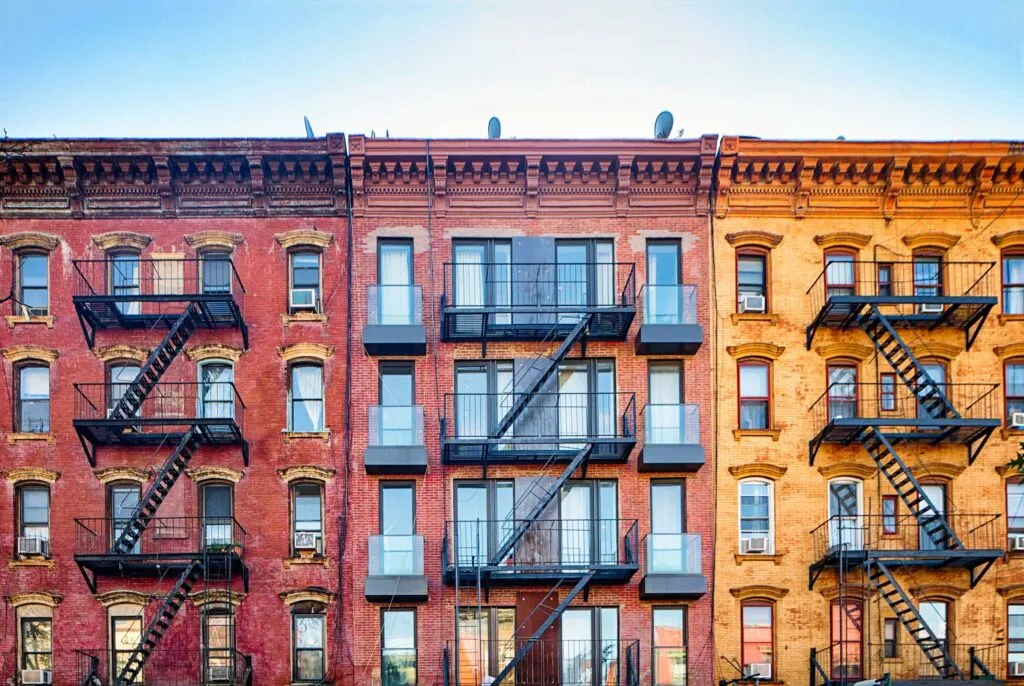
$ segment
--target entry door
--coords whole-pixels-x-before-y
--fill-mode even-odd
[[[649,573],[681,573],[685,571],[684,519],[684,489],[682,481],[656,481],[651,483],[651,529],[649,554]]]
[[[412,279],[412,271],[413,253],[412,244],[407,242],[381,242],[379,246],[378,282],[380,286],[378,292],[379,323],[385,325],[404,325],[411,324],[413,320]]]
[[[230,546],[232,542],[232,498],[231,487],[225,484],[209,484],[202,487],[203,524],[204,546],[208,547],[215,546],[219,547]]]
[[[653,242],[647,244],[647,275],[645,313],[645,322],[657,324],[676,324],[682,322],[682,297],[680,285],[680,244],[676,241],[671,242]]]
[[[460,368],[456,369],[456,423],[455,430],[457,438],[478,438],[488,436],[488,413],[489,398],[487,394],[488,386],[488,376],[487,369],[482,366]]]
[[[936,531],[929,535],[926,530],[934,530],[940,519],[946,516],[947,494],[945,484],[924,484],[920,487],[935,509],[935,513],[930,516],[925,516],[920,519],[919,528],[919,546],[921,550],[943,550],[949,548],[949,543],[941,529]]]
[[[140,486],[135,485],[118,485],[111,488],[110,495],[110,511],[112,519],[112,534],[111,547],[117,542],[125,530],[137,508],[141,498]],[[140,554],[141,539],[134,544],[131,554]]]
[[[568,610],[540,637],[539,642],[532,647],[528,657],[517,665],[515,675],[515,683],[533,686],[569,686],[560,677],[560,656],[559,643],[561,624],[569,613],[578,612],[575,610]],[[515,649],[520,649],[526,642],[526,637],[532,636],[550,615],[559,602],[560,594],[556,591],[552,593],[552,597],[545,599],[546,591],[521,591],[517,593],[516,614],[516,622],[520,627],[515,634]]]
[[[564,612],[561,619],[561,663],[560,667],[561,685],[566,686],[591,686],[596,675],[592,672],[595,666],[594,653],[594,640],[593,609],[569,609]]]
[[[378,428],[380,445],[414,445],[416,436],[413,379],[413,369],[410,363],[381,363],[379,373],[380,424]]]
[[[862,499],[861,482],[853,480],[839,480],[829,483],[829,515],[830,547],[842,545],[845,550],[862,550],[864,546],[862,515]]]
[[[653,444],[685,444],[685,425],[683,421],[681,364],[668,362],[666,363],[651,363],[649,370],[649,401],[646,418],[647,426],[646,442]]]
[[[381,573],[385,575],[412,575],[415,569],[414,549],[415,513],[415,500],[414,487],[410,484],[385,484],[381,487],[381,500],[380,523],[382,543]]]
[[[589,436],[589,386],[588,369],[585,363],[562,364],[558,371],[558,417],[559,427],[558,434],[560,438],[580,438]],[[562,446],[568,450],[571,446]]]

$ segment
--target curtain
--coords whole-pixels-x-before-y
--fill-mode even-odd
[[[829,372],[829,406],[830,420],[845,418],[853,418],[857,416],[856,397],[856,370],[852,367],[830,367]]]
[[[1003,308],[1005,314],[1024,314],[1024,257],[1012,257],[1004,259],[1003,264],[1004,299]]]
[[[859,550],[863,548],[862,525],[860,521],[858,484],[851,482],[838,482],[830,485],[829,511],[830,545],[834,546],[842,544],[849,549]]]
[[[201,412],[200,416],[207,418],[234,418],[233,375],[233,369],[230,365],[218,364],[210,364],[202,366]]]
[[[683,533],[682,529],[683,513],[682,488],[679,484],[654,484],[651,489],[652,507],[650,557],[650,571],[656,573],[679,573],[683,571]]]
[[[455,306],[466,307],[479,307],[484,306],[483,250],[470,250],[456,250],[456,261],[453,267],[455,271]]]
[[[649,375],[650,395],[647,420],[649,424],[647,428],[647,441],[653,444],[675,444],[684,442],[681,434],[680,379],[678,369],[654,369]]]
[[[323,397],[322,368],[315,366],[293,368],[293,376],[295,383],[293,390],[297,402],[293,403],[294,411],[297,415],[294,420],[293,430],[308,431],[323,431]]]
[[[382,246],[381,254],[380,292],[378,296],[380,311],[380,324],[389,325],[405,325],[412,323],[411,310],[411,275],[409,267],[409,249],[405,246]]]

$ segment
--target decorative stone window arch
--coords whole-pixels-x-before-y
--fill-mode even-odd
[[[289,485],[298,481],[317,481],[325,484],[333,479],[336,473],[334,469],[328,469],[313,465],[300,465],[278,470],[278,475]]]
[[[279,596],[286,606],[294,606],[300,603],[314,603],[324,606],[324,609],[336,600],[336,594],[324,588],[311,586],[305,588],[295,589],[281,592]]]
[[[759,230],[746,230],[730,233],[725,235],[725,240],[735,248],[758,247],[768,250],[770,250],[780,244],[783,239],[782,235]]]
[[[327,247],[333,240],[333,233],[319,231],[314,227],[310,229],[298,229],[275,235],[277,242],[285,249],[287,262],[287,296],[285,311],[281,314],[282,323],[286,326],[296,323],[326,323],[328,318],[323,306],[324,256]],[[299,287],[303,289],[311,287],[318,289],[320,302],[317,307],[310,309],[292,309],[291,304],[291,292],[295,287],[294,278],[296,274],[293,263],[301,253],[315,253],[318,257],[318,282],[316,286],[305,283]]]
[[[196,485],[211,482],[218,482],[236,484],[240,482],[244,475],[244,471],[222,466],[200,466],[202,467],[191,468],[186,470],[186,474]]]
[[[117,483],[133,483],[143,486],[152,476],[153,472],[150,470],[144,470],[127,467],[112,467],[94,471],[95,475],[101,484],[108,486]]]
[[[18,467],[8,470],[4,475],[7,481],[14,487],[30,482],[42,483],[53,486],[60,477],[60,472],[55,471],[40,467]]]
[[[916,357],[920,360],[924,360],[930,358],[948,365],[954,359],[963,352],[962,346],[936,341],[923,341],[909,346]]]
[[[140,233],[125,231],[114,231],[93,236],[92,239],[93,244],[106,253],[106,252],[122,250],[135,251],[141,253],[152,241],[152,237]]]
[[[236,363],[241,357],[243,350],[239,348],[232,346],[220,344],[202,344],[187,349],[186,353],[189,359],[197,363],[216,360],[222,360]]]
[[[815,244],[824,250],[846,250],[852,252],[856,255],[859,251],[870,243],[871,235],[854,232],[842,231],[838,231],[814,236],[813,240]]]
[[[24,250],[31,250],[49,253],[56,249],[60,243],[59,238],[53,235],[40,232],[29,231],[25,232],[18,232],[7,234],[0,236],[0,246],[5,247],[14,252],[18,252]]]
[[[50,365],[57,361],[60,352],[56,349],[43,346],[27,344],[4,347],[0,352],[7,361],[13,364],[18,364],[29,361],[36,361],[43,362]]]
[[[232,253],[237,246],[241,245],[244,239],[242,234],[216,230],[206,230],[183,236],[185,242],[199,254],[208,251],[212,251]]]
[[[915,252],[922,251],[927,251],[944,253],[958,243],[960,239],[959,235],[940,232],[920,232],[904,236],[901,240],[908,248]]]
[[[726,350],[731,357],[738,361],[742,361],[748,358],[764,358],[773,361],[777,360],[785,350],[785,347],[779,346],[769,343],[750,342],[732,346],[727,346]]]
[[[334,354],[334,347],[315,343],[297,343],[291,345],[277,348],[278,355],[286,362],[290,364],[300,361],[316,361],[323,363]]]
[[[333,233],[320,231],[315,228],[308,229],[298,229],[278,234],[275,234],[275,239],[281,247],[287,250],[303,247],[315,248],[321,250],[325,249],[333,240]]]
[[[202,611],[207,608],[214,607],[237,609],[246,596],[246,593],[242,592],[231,591],[224,589],[210,589],[194,592],[189,594],[189,600]]]
[[[842,461],[831,465],[818,467],[818,472],[826,481],[830,481],[840,478],[856,479],[865,481],[873,477],[877,471],[877,467],[873,465],[857,461]]]
[[[93,351],[96,356],[105,363],[109,363],[121,361],[129,361],[143,365],[149,356],[150,351],[146,349],[128,345],[119,344],[105,347],[97,348]]]
[[[52,610],[60,605],[63,600],[63,595],[46,591],[34,591],[30,592],[22,592],[12,594],[5,599],[12,608],[21,608],[27,606],[40,606],[48,608]]]
[[[836,360],[844,360],[856,362],[863,362],[870,358],[874,351],[873,347],[847,342],[841,342],[818,346],[815,348],[815,352],[821,357],[829,361]]]
[[[775,481],[779,480],[788,470],[788,468],[767,463],[748,463],[748,464],[728,467],[728,470],[732,476],[738,480],[757,478],[765,479]]]
[[[911,587],[909,590],[912,595],[920,601],[937,600],[952,603],[959,599],[967,590],[967,589],[957,585],[946,583],[924,583]]]

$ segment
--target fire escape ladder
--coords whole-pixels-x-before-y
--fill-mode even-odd
[[[514,398],[512,406],[503,418],[496,425],[491,434],[491,438],[499,438],[504,435],[526,408],[532,398],[555,371],[558,365],[565,357],[573,345],[582,338],[593,317],[592,312],[581,315],[578,322],[562,342],[539,373],[535,374],[529,385],[520,392],[510,391]]]
[[[873,587],[884,599],[940,676],[945,679],[964,678],[964,674],[949,654],[945,641],[940,641],[923,619],[917,609],[897,582],[885,563],[877,559],[867,562],[869,578]]]
[[[198,427],[192,426],[182,437],[163,465],[156,477],[145,493],[132,515],[125,525],[123,531],[112,547],[112,553],[118,555],[129,555],[170,490],[184,472],[197,448],[200,434]]]
[[[898,454],[892,444],[878,429],[871,427],[862,436],[863,445],[881,471],[891,484],[907,508],[912,513],[919,524],[920,528],[939,550],[962,550],[964,546],[945,518],[933,504]]]
[[[576,469],[584,463],[593,449],[593,444],[586,444],[576,455],[550,487],[541,495],[528,515],[523,519],[490,559],[488,565],[493,566],[499,565],[514,548],[516,544],[559,493]]]
[[[875,304],[857,319],[858,324],[872,341],[876,349],[885,357],[901,380],[911,391],[917,399],[922,411],[932,418],[939,419],[959,419],[960,415],[952,405],[942,388],[931,378],[889,321],[879,310]]]
[[[551,612],[540,626],[534,631],[532,635],[522,641],[514,656],[500,671],[491,682],[491,686],[499,686],[502,682],[515,668],[522,659],[536,644],[544,634],[560,617],[573,601],[587,586],[595,574],[592,570],[583,576]]]
[[[128,384],[117,405],[110,411],[108,419],[125,420],[135,417],[140,409],[144,400],[152,390],[171,363],[182,350],[202,317],[200,309],[194,304],[189,304],[171,327],[162,342],[154,349],[134,380]]]
[[[194,560],[186,566],[146,629],[141,641],[130,655],[125,665],[117,676],[116,685],[121,686],[133,684],[141,673],[150,656],[173,621],[181,606],[185,601],[194,584],[203,572],[203,564],[198,560]]]

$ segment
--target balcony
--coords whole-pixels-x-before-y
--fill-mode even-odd
[[[997,303],[999,275],[994,262],[948,262],[933,258],[922,258],[914,261],[832,261],[819,275],[807,292],[814,318],[807,328],[807,344],[809,348],[818,327],[845,329],[856,324],[858,316],[875,305],[894,327],[934,329],[940,327],[963,328],[969,348],[990,311]]]
[[[98,383],[74,384],[75,398],[73,425],[94,466],[94,448],[99,445],[144,446],[172,446],[193,426],[198,427],[202,442],[212,445],[241,445],[247,465],[248,445],[243,432],[246,406],[232,382],[158,382],[142,401],[139,411],[130,419],[109,419],[110,414],[130,387],[128,383]]]
[[[648,404],[641,413],[644,421],[644,445],[640,454],[638,469],[643,472],[673,471],[696,472],[705,464],[705,451],[700,442],[700,406],[696,404]]]
[[[244,287],[231,260],[226,258],[198,258],[142,259],[132,256],[97,260],[72,260],[75,276],[73,302],[88,342],[91,348],[97,330],[113,328],[150,330],[170,327],[188,304],[197,304],[202,314],[202,323],[209,328],[240,328],[248,348],[248,329],[243,315]]]
[[[647,284],[641,293],[643,317],[636,341],[636,353],[643,355],[690,355],[697,352],[703,341],[703,329],[697,322],[697,287],[693,285],[672,284],[668,285]]]
[[[209,648],[198,645],[198,636],[197,645],[192,649],[158,647],[152,652],[138,681],[149,686],[198,686],[212,684],[227,686],[250,686],[254,683],[251,657],[231,648]],[[111,667],[111,647],[75,649],[76,673],[74,683],[91,686],[116,686],[117,671]],[[128,654],[134,646],[125,646],[118,655],[122,662],[128,659]]]
[[[367,354],[375,356],[418,356],[426,354],[426,334],[422,319],[422,291],[419,285],[369,285],[367,292],[367,321],[363,331],[363,344]]]
[[[920,686],[927,684],[949,683],[950,679],[943,679],[917,643],[902,635],[894,642],[861,644],[855,641],[844,644],[834,643],[828,647],[811,651],[811,686],[830,686],[841,682],[850,683],[855,681],[878,679],[887,673],[893,685]],[[1005,678],[1006,644],[970,644],[950,638],[946,643],[946,650],[963,675],[952,680],[976,680],[991,684],[1001,684]]]
[[[542,464],[552,461],[569,461],[587,444],[594,445],[588,460],[594,462],[625,462],[636,443],[636,418],[635,393],[569,393],[545,392],[532,394],[526,408],[502,436],[492,437],[492,431],[522,394],[506,392],[479,394],[458,393],[445,395],[445,415],[442,421],[442,459],[449,464]]]
[[[446,584],[455,584],[457,574],[460,584],[476,584],[479,569],[481,581],[489,585],[513,585],[525,583],[553,583],[560,579],[578,579],[590,571],[596,572],[592,583],[617,584],[627,582],[639,569],[637,520],[607,519],[560,519],[526,520],[509,518],[500,520],[449,521],[446,526],[443,559]],[[519,527],[528,524],[526,531],[503,558],[497,560],[497,555]]]
[[[424,539],[422,535],[370,535],[368,542],[368,574],[364,588],[366,600],[377,602],[422,602],[428,600],[428,585],[423,566]]]
[[[426,472],[428,458],[424,442],[423,425],[423,406],[369,406],[368,445],[364,453],[364,463],[367,474],[411,475],[422,474]]]
[[[444,290],[441,303],[442,322],[441,339],[446,341],[531,340],[554,340],[565,337],[584,315],[593,315],[586,334],[590,340],[624,340],[636,313],[636,292],[635,265],[631,263],[596,262],[592,263],[505,262],[501,263],[445,263],[444,268]]]
[[[643,539],[643,575],[640,586],[640,599],[698,599],[708,591],[707,580],[702,571],[701,538],[700,534],[680,533],[650,533]]]
[[[247,586],[247,569],[242,560],[246,536],[246,532],[236,520],[230,517],[173,517],[153,518],[130,554],[119,554],[114,549],[115,544],[130,522],[130,517],[75,518],[74,559],[93,592],[97,575],[110,574],[120,577],[158,577],[180,573],[192,560],[203,559],[207,578],[230,578],[239,573]]]
[[[531,640],[513,637],[508,639],[462,637],[458,640],[448,642],[444,651],[444,663],[446,667],[445,683],[454,686],[479,686],[486,683],[510,663],[517,651],[525,649],[524,655],[502,683],[526,686],[640,686],[640,641],[589,639],[545,639]]]
[[[923,408],[914,392],[897,379],[887,383],[834,383],[810,406],[810,418],[816,435],[810,441],[810,464],[822,443],[849,444],[857,441],[868,427],[878,428],[892,441],[910,441],[959,443],[974,446],[971,451],[972,461],[986,440],[1001,423],[1001,398],[996,384],[972,383],[940,384],[941,388],[960,416],[940,416]]]

